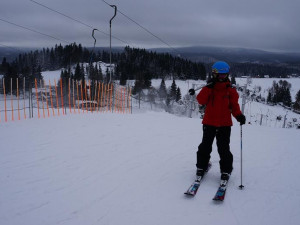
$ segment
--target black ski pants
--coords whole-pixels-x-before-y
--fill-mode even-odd
[[[196,163],[197,168],[200,168],[206,170],[208,166],[208,163],[210,159],[210,155],[212,151],[212,146],[215,136],[216,138],[218,151],[220,158],[219,165],[220,163],[220,168],[221,172],[231,173],[233,168],[232,166],[233,162],[233,156],[231,152],[230,151],[230,140],[231,128],[230,126],[222,127],[216,127],[207,125],[203,125],[203,136],[202,143],[199,145],[197,153],[197,165]]]

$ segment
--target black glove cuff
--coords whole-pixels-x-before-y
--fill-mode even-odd
[[[193,89],[189,89],[189,93],[190,95],[194,95],[195,94],[195,90]]]

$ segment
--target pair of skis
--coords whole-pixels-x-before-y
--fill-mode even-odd
[[[210,168],[210,166],[209,165],[208,169],[203,176],[198,176],[196,179],[189,188],[184,194],[185,194],[192,197],[195,196],[200,186],[201,182]],[[219,186],[217,191],[213,199],[215,201],[224,201],[227,187],[228,180],[221,180],[220,186]]]

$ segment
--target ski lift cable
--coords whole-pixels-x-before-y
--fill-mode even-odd
[[[89,25],[85,23],[71,17],[65,14],[51,8],[43,4],[33,0],[28,0],[34,3],[50,10],[63,16],[68,18],[81,24],[90,28],[94,28]]]
[[[23,52],[25,51],[22,51],[22,50],[15,47],[8,46],[1,43],[0,44],[1,46],[15,50],[22,53]]]
[[[45,36],[49,37],[56,40],[64,42],[68,44],[69,44],[71,43],[67,41],[56,37],[48,34],[43,33],[27,27],[20,25],[17,24],[6,20],[1,18],[0,17],[0,21],[3,21],[4,22],[18,27],[32,32]]]
[[[119,10],[117,10],[117,11],[129,20],[134,23],[148,33],[157,39],[161,42],[166,45],[175,52],[177,52],[179,55],[179,52],[173,47],[161,38],[156,35],[153,33],[148,29],[143,26],[142,25],[131,18],[124,13]],[[111,7],[111,4],[110,4],[104,0],[100,0],[102,1],[106,4]]]
[[[47,9],[63,16],[69,19],[81,24],[82,25],[86,26],[86,27],[94,29],[94,27],[88,24],[83,22],[78,19],[74,18],[56,10],[51,8],[50,7],[38,2],[33,0],[28,0],[31,1],[33,3],[38,5]],[[125,44],[130,45],[129,43],[115,36],[111,36],[114,38],[124,43]],[[96,30],[101,33],[107,36],[109,36],[109,34],[105,32],[100,29],[97,28]]]

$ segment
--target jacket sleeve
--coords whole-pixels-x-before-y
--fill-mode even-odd
[[[231,88],[230,93],[230,103],[232,111],[232,115],[235,117],[242,114],[241,110],[240,109],[239,103],[238,102],[239,96],[235,88]]]
[[[207,105],[209,100],[210,94],[211,96],[212,89],[207,87],[203,87],[197,96],[197,100],[200,105]]]

